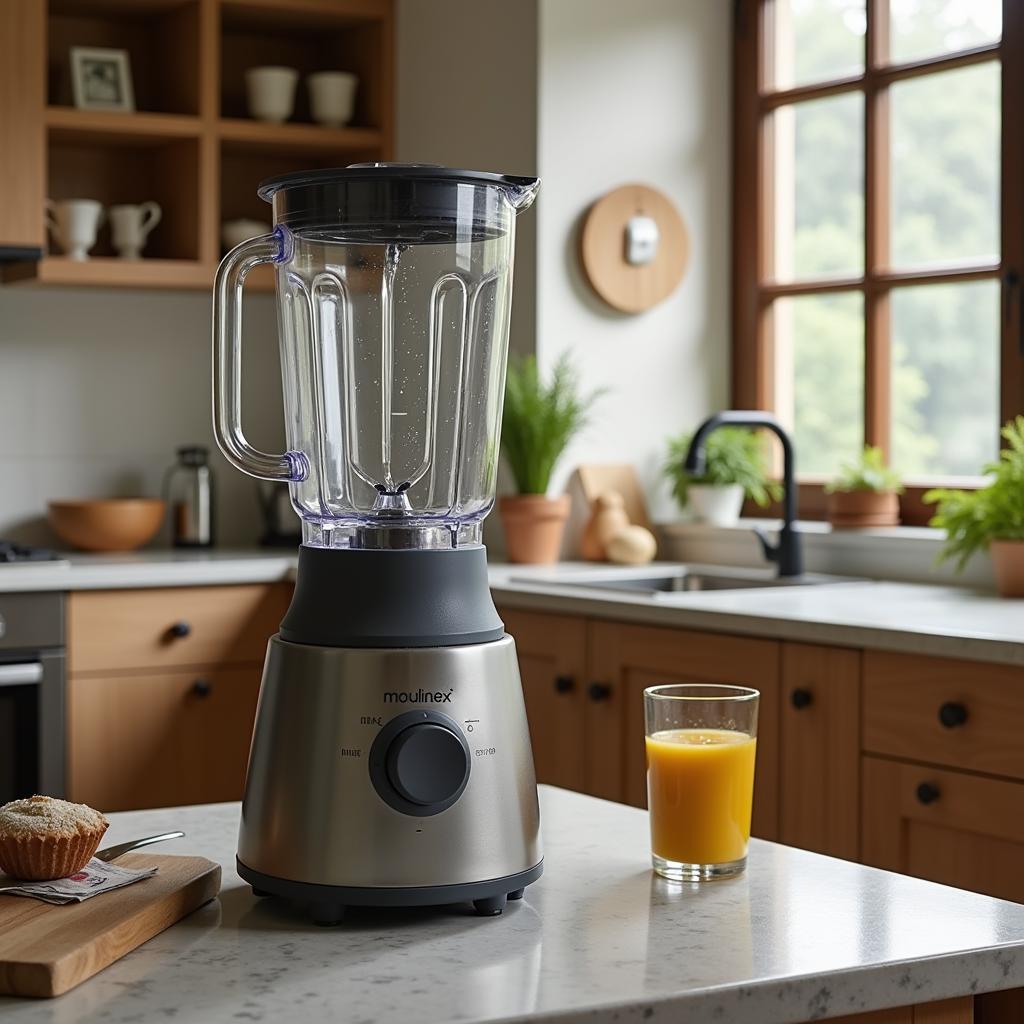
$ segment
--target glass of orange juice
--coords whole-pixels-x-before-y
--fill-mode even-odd
[[[700,684],[674,684],[650,687],[644,691],[648,790],[653,867],[659,874],[677,881],[700,881],[738,875],[745,868],[750,831],[755,761],[759,691],[739,686]]]

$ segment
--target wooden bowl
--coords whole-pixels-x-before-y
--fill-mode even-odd
[[[128,551],[141,547],[154,537],[162,523],[166,505],[162,500],[146,498],[124,499],[69,500],[53,501],[48,504],[49,523],[60,539],[73,547],[87,551],[104,552]]]

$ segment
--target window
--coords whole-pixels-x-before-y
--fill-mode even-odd
[[[733,403],[736,408],[771,408],[794,433],[801,486],[801,513],[822,511],[822,482],[866,443],[880,446],[908,482],[903,521],[926,523],[929,513],[919,499],[927,486],[942,482],[969,483],[998,451],[1000,424],[1024,409],[1024,307],[1021,296],[1024,241],[1024,135],[1013,124],[1024,107],[1024,4],[1014,0],[738,0],[736,8],[734,124]]]

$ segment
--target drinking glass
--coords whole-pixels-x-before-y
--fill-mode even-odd
[[[673,684],[650,687],[644,691],[648,789],[653,867],[662,876],[679,881],[700,881],[734,876],[745,868],[750,831],[759,691],[739,686],[700,684]]]

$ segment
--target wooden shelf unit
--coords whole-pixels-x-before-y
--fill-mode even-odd
[[[255,195],[256,184],[268,175],[391,157],[393,134],[393,0],[6,0],[0,11],[0,97],[7,88],[11,104],[0,103],[0,143],[19,150],[13,183],[0,207],[0,252],[42,251],[42,259],[0,263],[0,281],[63,285],[160,288],[210,288],[222,252],[220,224],[240,216],[270,222],[270,208]],[[42,213],[46,199],[94,198],[106,205],[156,200],[164,213],[139,262],[117,260],[105,226],[88,262],[72,263],[50,247]],[[111,46],[129,51],[137,109],[133,112],[81,110],[71,105],[70,46]],[[300,69],[294,120],[282,124],[267,124],[245,117],[244,69],[268,63],[285,64]],[[349,69],[360,77],[352,125],[333,130],[310,121],[305,77],[314,70]],[[267,288],[271,276],[261,275],[255,287]],[[25,211],[39,209],[38,225]]]

